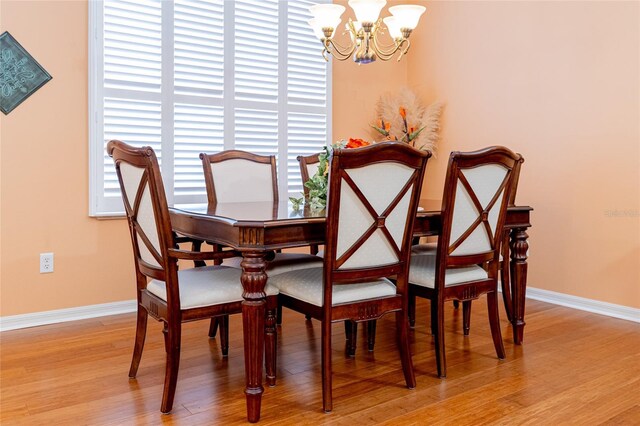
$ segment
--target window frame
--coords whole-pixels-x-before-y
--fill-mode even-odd
[[[326,107],[293,105],[288,103],[288,65],[287,46],[288,1],[278,1],[278,101],[274,103],[234,99],[234,58],[235,8],[224,6],[224,33],[233,35],[224,37],[224,95],[220,98],[212,98],[210,103],[195,102],[195,105],[218,106],[223,108],[224,150],[233,149],[235,144],[235,127],[234,110],[240,108],[259,109],[276,112],[278,116],[278,183],[280,195],[301,196],[296,192],[288,192],[288,117],[289,113],[326,114],[326,145],[332,142],[332,61],[328,61],[326,75]],[[88,86],[89,200],[89,216],[99,218],[115,218],[126,217],[119,196],[117,203],[120,209],[109,208],[110,203],[104,193],[104,146],[105,142],[104,131],[104,39],[103,35],[104,29],[103,0],[88,2]],[[174,105],[188,99],[191,95],[175,94],[173,78],[174,54],[174,1],[165,1],[162,8],[162,90],[160,96],[162,111],[162,129],[161,146],[162,152],[161,171],[169,205],[174,204],[174,137],[163,136],[174,132]],[[206,195],[193,196],[193,200],[184,202],[206,202]],[[322,48],[318,43],[318,56]],[[168,36],[170,43],[164,42]]]

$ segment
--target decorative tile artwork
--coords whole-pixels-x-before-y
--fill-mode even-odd
[[[9,113],[52,78],[51,76],[11,35],[7,30],[0,35],[0,109],[5,115]]]

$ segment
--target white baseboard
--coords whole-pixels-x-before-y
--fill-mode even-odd
[[[639,323],[640,323],[640,309],[585,298],[531,287],[527,287],[527,298],[576,309]]]
[[[31,327],[49,324],[86,319],[119,314],[136,312],[136,299],[124,301],[78,307],[17,315],[0,317],[0,332]]]
[[[11,316],[0,317],[0,332],[37,326],[119,314],[136,312],[136,299],[117,302],[86,306],[64,309]],[[612,317],[640,323],[640,309],[569,295],[552,291],[527,287],[527,298]]]

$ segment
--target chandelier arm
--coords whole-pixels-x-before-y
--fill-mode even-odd
[[[372,41],[373,49],[380,58],[385,61],[390,60],[396,52],[400,49],[404,42],[404,40],[396,44],[394,48],[390,50],[386,50],[378,46],[377,37],[372,37]]]
[[[354,43],[347,51],[342,51],[336,43],[332,39],[328,39],[325,43],[325,50],[330,54],[334,56],[337,60],[343,61],[349,58],[355,50],[356,46]]]
[[[399,46],[400,48],[406,41],[406,48],[402,51],[398,57],[397,61],[399,62],[401,60],[402,56],[406,55],[409,50],[410,46],[411,48],[411,43],[409,39],[403,39]]]

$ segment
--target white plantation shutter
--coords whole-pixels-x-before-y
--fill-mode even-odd
[[[96,216],[118,215],[123,211],[119,188],[112,161],[105,153],[106,142],[114,138],[136,146],[152,145],[159,159],[169,203],[207,202],[199,152],[211,153],[234,148],[265,155],[277,155],[280,187],[294,196],[303,190],[296,156],[316,153],[330,140],[330,95],[331,79],[328,66],[320,54],[321,46],[306,22],[310,17],[308,6],[325,1],[223,0],[109,0],[90,2],[90,214]]]
[[[328,119],[329,103],[327,88],[329,76],[326,62],[321,54],[322,48],[307,22],[312,16],[307,9],[316,2],[308,1],[288,2],[287,19],[287,92],[288,114],[286,119],[288,144],[287,163],[287,187],[289,193],[301,193],[303,189],[297,156],[301,155],[306,156],[319,152],[326,143],[330,134],[327,124]]]

